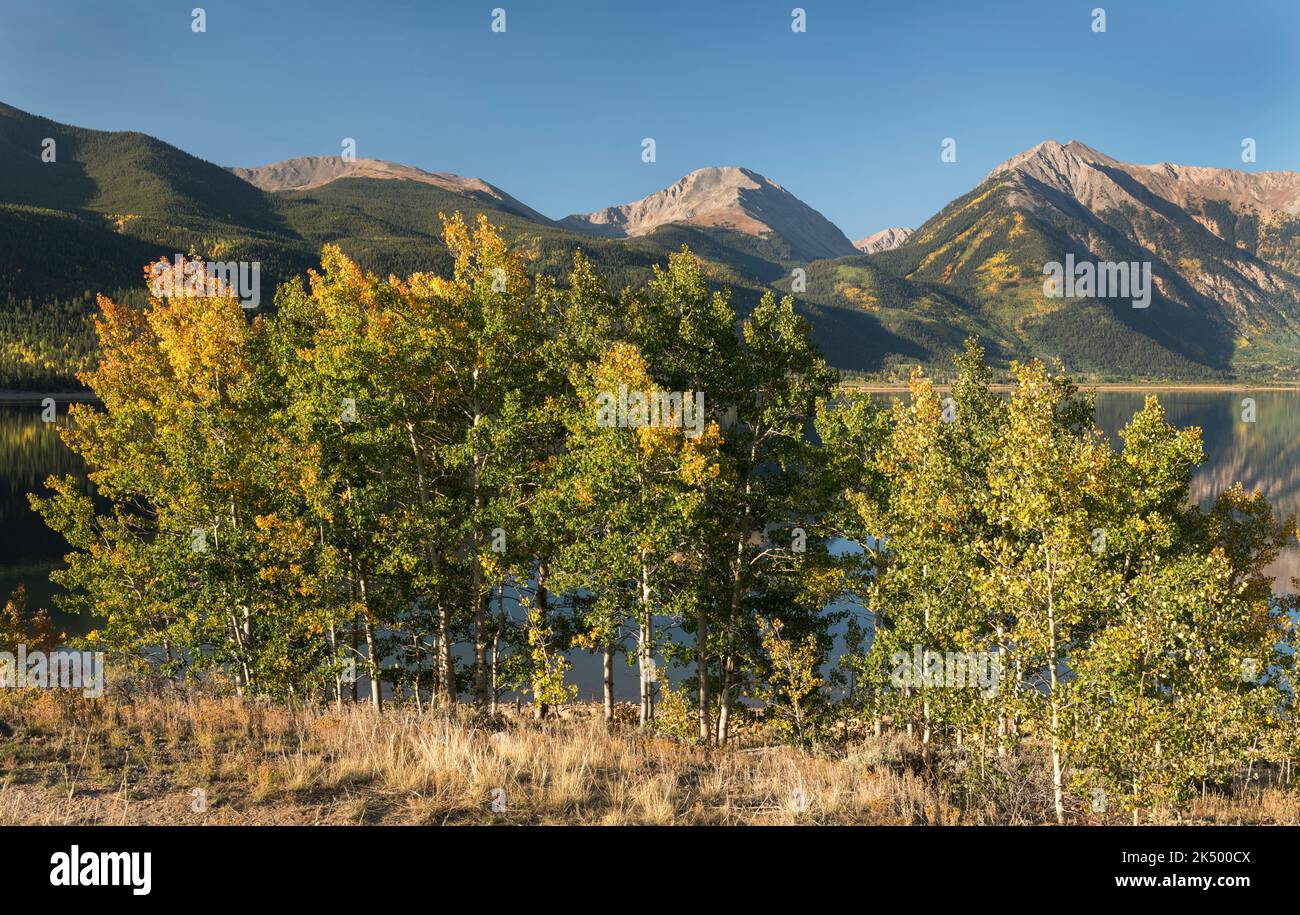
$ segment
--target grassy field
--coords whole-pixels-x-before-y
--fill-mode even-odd
[[[758,743],[752,733],[728,749],[707,748],[638,732],[631,724],[606,730],[595,707],[576,706],[543,723],[509,707],[493,718],[463,712],[447,715],[394,706],[378,716],[367,707],[296,707],[243,702],[235,698],[176,693],[90,700],[67,692],[5,692],[0,695],[0,717],[13,733],[0,739],[0,824],[716,824],[1038,824],[1052,821],[1050,782],[1039,752],[999,761],[983,774],[921,764],[918,747],[900,733],[856,738],[811,750]],[[1257,778],[1224,791],[1208,791],[1186,818],[1143,812],[1143,822],[1295,824],[1300,821],[1300,787],[1267,783]],[[1075,798],[1071,822],[1086,824],[1128,821],[1095,813]]]

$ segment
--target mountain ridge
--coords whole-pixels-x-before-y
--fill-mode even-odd
[[[870,234],[851,243],[855,248],[865,254],[872,254],[896,248],[905,243],[915,230],[910,227],[890,227]]]
[[[464,196],[485,199],[542,224],[550,225],[554,222],[497,187],[479,178],[467,178],[448,172],[430,172],[420,168],[371,158],[345,158],[341,156],[301,156],[256,167],[227,167],[228,171],[245,181],[269,193],[293,190],[312,190],[345,178],[365,178],[385,180],[406,180],[429,184]]]
[[[574,214],[557,221],[560,226],[607,237],[637,237],[650,234],[663,226],[674,224],[731,230],[753,237],[776,236],[786,242],[796,258],[840,257],[856,252],[848,238],[826,218],[777,183],[755,171],[737,166],[698,168],[662,190],[632,202],[584,214]]]
[[[1149,189],[1162,191],[1171,202],[1185,202],[1195,197],[1218,200],[1242,207],[1253,205],[1279,210],[1290,215],[1300,215],[1300,172],[1283,170],[1253,172],[1242,170],[1171,163],[1137,164],[1123,162],[1076,140],[1062,144],[1054,140],[1046,140],[1000,163],[984,177],[986,181],[1006,171],[1022,171],[1044,180],[1051,178],[1077,180],[1081,166],[1117,168],[1139,180]]]

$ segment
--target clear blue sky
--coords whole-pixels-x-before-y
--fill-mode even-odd
[[[553,218],[625,202],[658,190],[697,166],[734,164],[762,172],[826,215],[852,238],[890,225],[917,225],[1004,159],[1046,138],[1080,140],[1120,159],[1267,170],[1300,168],[1300,2],[1296,0],[1046,0],[907,2],[596,0],[453,0],[267,0],[0,0],[0,100],[68,124],[143,131],[222,165],[258,165],[300,154],[338,154],[342,137],[355,137],[359,154],[486,179]],[[1247,135],[1258,140],[1258,163],[1242,165],[1239,144]],[[202,4],[207,14],[207,33],[192,33],[190,10]],[[958,163],[940,163],[940,141],[957,139]],[[791,33],[791,8],[807,9],[807,33]],[[641,139],[657,139],[657,163],[641,162]],[[1090,10],[1106,8],[1107,33],[1092,33]],[[491,10],[507,10],[507,32],[490,32]]]

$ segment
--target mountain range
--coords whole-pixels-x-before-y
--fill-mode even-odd
[[[561,275],[576,246],[585,250],[614,290],[644,281],[668,252],[689,245],[713,282],[734,286],[734,301],[744,311],[767,289],[793,293],[831,363],[849,372],[894,378],[915,362],[942,370],[964,337],[976,333],[999,363],[1029,356],[1058,358],[1071,370],[1098,379],[1296,378],[1300,347],[1300,173],[1240,171],[1169,164],[1130,165],[1080,143],[1049,140],[1010,158],[916,229],[891,227],[855,241],[780,184],[750,169],[733,166],[697,169],[656,194],[596,211],[552,220],[484,180],[371,159],[306,156],[253,168],[216,166],[142,133],[96,131],[61,124],[0,104],[0,301],[81,298],[96,291],[125,294],[140,287],[141,267],[159,256],[191,251],[215,260],[256,260],[271,281],[289,280],[316,262],[321,244],[336,243],[369,270],[400,273],[447,267],[437,213],[484,213],[526,251],[535,270]],[[1128,298],[1052,298],[1044,290],[1044,265],[1069,258],[1079,262],[1150,263],[1153,280],[1149,307],[1135,308]]]

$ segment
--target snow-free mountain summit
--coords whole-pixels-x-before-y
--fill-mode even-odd
[[[572,215],[560,221],[561,226],[607,237],[634,237],[646,235],[667,224],[682,224],[713,229],[724,229],[759,238],[775,237],[786,244],[794,258],[812,259],[845,256],[858,253],[849,240],[833,223],[771,179],[746,168],[731,166],[703,168],[693,171],[669,187],[636,201],[586,214]]]

